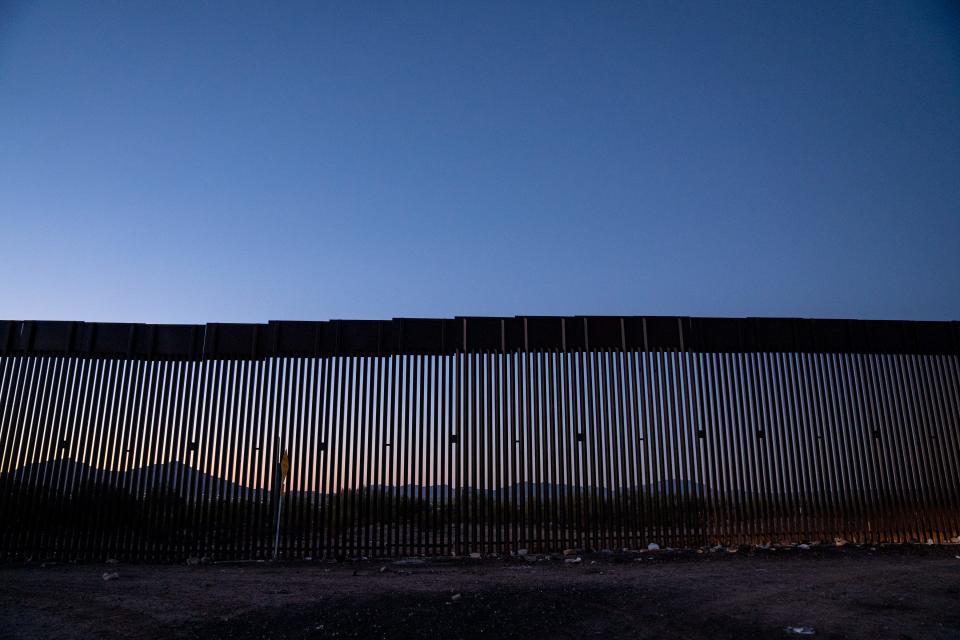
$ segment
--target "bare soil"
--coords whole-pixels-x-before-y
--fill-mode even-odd
[[[914,545],[861,547],[763,550],[742,548],[737,552],[669,551],[583,555],[580,563],[565,563],[561,557],[525,558],[366,560],[285,564],[254,563],[169,566],[116,564],[0,565],[0,638],[240,638],[604,638],[677,638],[708,639],[808,637],[787,628],[811,627],[815,638],[960,638],[960,547]],[[118,572],[117,579],[103,580],[106,572]]]

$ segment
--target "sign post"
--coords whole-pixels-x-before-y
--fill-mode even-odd
[[[275,536],[275,541],[273,558],[275,561],[278,557],[279,537],[283,500],[283,494],[285,493],[286,483],[290,467],[290,463],[288,451],[284,450],[281,457],[279,466],[280,474],[280,491],[278,497],[278,505],[276,521]]]

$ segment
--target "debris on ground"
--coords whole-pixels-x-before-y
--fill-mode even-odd
[[[569,557],[565,558],[564,562],[570,564],[574,564],[582,562],[582,558],[578,556],[576,557]]]
[[[652,542],[647,545],[647,549],[651,551],[659,550],[660,546],[656,543]]]
[[[477,552],[474,552],[470,553],[470,558],[473,559],[480,559],[482,558],[482,554]]]
[[[789,626],[784,629],[790,634],[807,636],[816,634],[813,627],[805,626]]]
[[[456,602],[460,600],[462,596],[460,593],[458,593],[451,596],[451,600],[452,602]]]
[[[118,560],[114,558],[109,558],[106,560],[106,564],[118,564]]]
[[[577,554],[577,550],[570,548],[563,550],[563,555],[566,556],[573,556]]]
[[[105,581],[115,580],[119,578],[119,573],[115,572],[104,572],[102,575],[102,579]]]
[[[379,570],[380,573],[382,573],[386,572],[387,569],[386,566],[381,566]]]
[[[802,550],[808,550],[810,549],[810,545],[805,543],[800,544],[796,547]]]
[[[410,566],[421,565],[425,564],[425,560],[416,558],[406,558],[395,561],[391,563],[396,566]]]

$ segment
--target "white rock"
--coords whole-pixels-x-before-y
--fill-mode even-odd
[[[106,560],[106,564],[118,564],[118,560],[114,558],[109,558]]]
[[[462,596],[460,596],[462,595],[458,593],[451,596],[451,600],[452,602],[456,602],[460,600]]]
[[[524,548],[525,549],[520,549],[517,551],[517,555],[522,556],[524,556],[528,554],[528,550]]]
[[[565,563],[574,564],[582,562],[582,558],[578,556],[576,557],[567,557],[564,561]]]
[[[470,558],[473,559],[478,559],[482,558],[482,557],[481,553],[476,552],[472,552],[471,554],[470,552]]]
[[[106,572],[102,574],[102,580],[107,581],[115,580],[119,578],[119,573],[115,572]]]
[[[798,548],[804,550],[808,550],[810,549],[810,545],[804,543],[798,545]]]
[[[656,543],[652,542],[648,544],[647,549],[651,551],[658,550],[660,549],[660,546]]]
[[[807,626],[789,626],[784,629],[790,634],[807,636],[816,634],[814,628]]]
[[[712,547],[710,548],[710,552],[719,552],[724,550],[724,546],[719,544]]]
[[[934,543],[933,539],[929,539],[928,537],[926,544],[929,545],[933,545]]]

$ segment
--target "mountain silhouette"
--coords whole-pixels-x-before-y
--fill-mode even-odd
[[[103,484],[140,495],[158,491],[165,491],[179,495],[248,500],[267,498],[272,491],[268,488],[255,488],[236,483],[226,478],[203,472],[179,461],[173,461],[124,470],[99,469],[69,458],[62,458],[27,465],[0,475],[0,483],[5,485],[77,487],[84,483]],[[448,485],[420,485],[409,483],[401,485],[362,485],[357,490],[368,492],[381,492],[406,498],[417,498],[442,503],[463,496],[484,495],[491,498],[516,498],[521,502],[531,499],[544,500],[579,494],[595,494],[609,499],[617,494],[618,490],[597,486],[524,481],[503,487],[488,489],[469,486],[452,487]],[[638,491],[661,495],[704,497],[709,489],[704,484],[688,480],[675,479],[642,485],[621,487],[619,491]],[[322,495],[325,493],[308,490],[292,490],[288,495],[303,496]],[[735,491],[727,493],[746,495],[749,491]],[[354,490],[348,487],[339,492]],[[325,495],[337,495],[333,492]]]

